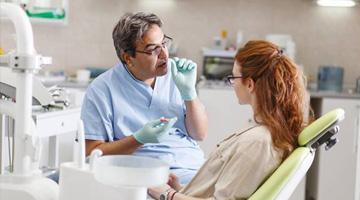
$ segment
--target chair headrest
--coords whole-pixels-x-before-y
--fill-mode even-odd
[[[300,134],[298,138],[298,142],[300,146],[308,146],[313,144],[314,143],[325,134],[334,127],[337,126],[338,122],[342,121],[344,118],[345,111],[341,108],[337,108],[327,113],[312,123],[303,130]]]

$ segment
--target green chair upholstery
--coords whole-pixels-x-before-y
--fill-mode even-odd
[[[299,183],[305,175],[312,163],[314,158],[316,149],[323,144],[325,144],[325,149],[327,150],[337,143],[337,139],[333,136],[339,131],[339,127],[338,123],[344,119],[344,110],[339,108],[329,112],[318,119],[305,128],[299,135],[298,140],[299,147],[294,150],[290,155],[275,171],[258,189],[248,200],[285,200],[289,199]]]

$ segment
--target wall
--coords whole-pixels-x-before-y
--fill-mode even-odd
[[[164,32],[180,44],[178,56],[189,58],[202,65],[201,47],[211,44],[213,36],[220,36],[222,29],[228,30],[229,42],[234,44],[237,30],[243,30],[245,40],[262,38],[271,33],[287,33],[292,35],[297,45],[296,62],[303,65],[306,72],[315,82],[318,66],[337,63],[345,68],[345,83],[353,84],[357,76],[360,76],[360,67],[357,59],[360,55],[360,6],[349,8],[329,8],[319,7],[308,1],[300,0],[154,0],[69,0],[69,21],[67,26],[61,26],[34,24],[35,46],[39,53],[53,57],[54,63],[48,70],[59,70],[64,69],[69,74],[74,74],[77,68],[94,67],[110,68],[118,62],[112,43],[111,35],[112,29],[119,18],[125,11],[140,11],[153,12],[159,15],[164,23]],[[10,35],[14,31],[11,23],[1,22],[0,39],[0,45],[7,50],[16,47]]]

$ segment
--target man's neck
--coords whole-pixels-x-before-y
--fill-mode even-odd
[[[156,82],[156,78],[151,78],[153,79],[149,79],[142,82],[144,82],[149,85],[153,90]]]
[[[125,65],[125,66],[132,75],[134,77],[140,81],[141,81],[147,84],[148,84],[153,90],[156,82],[156,76],[155,78],[151,78],[143,80],[141,80],[141,78],[136,76],[131,70],[132,69],[127,68],[129,67]]]

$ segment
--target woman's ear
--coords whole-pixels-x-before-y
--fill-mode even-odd
[[[127,53],[122,53],[121,56],[122,60],[124,60],[125,61],[127,65],[131,67],[133,64],[131,60],[131,56]]]
[[[248,78],[247,81],[247,92],[249,93],[253,93],[255,89],[255,82],[252,78]]]

